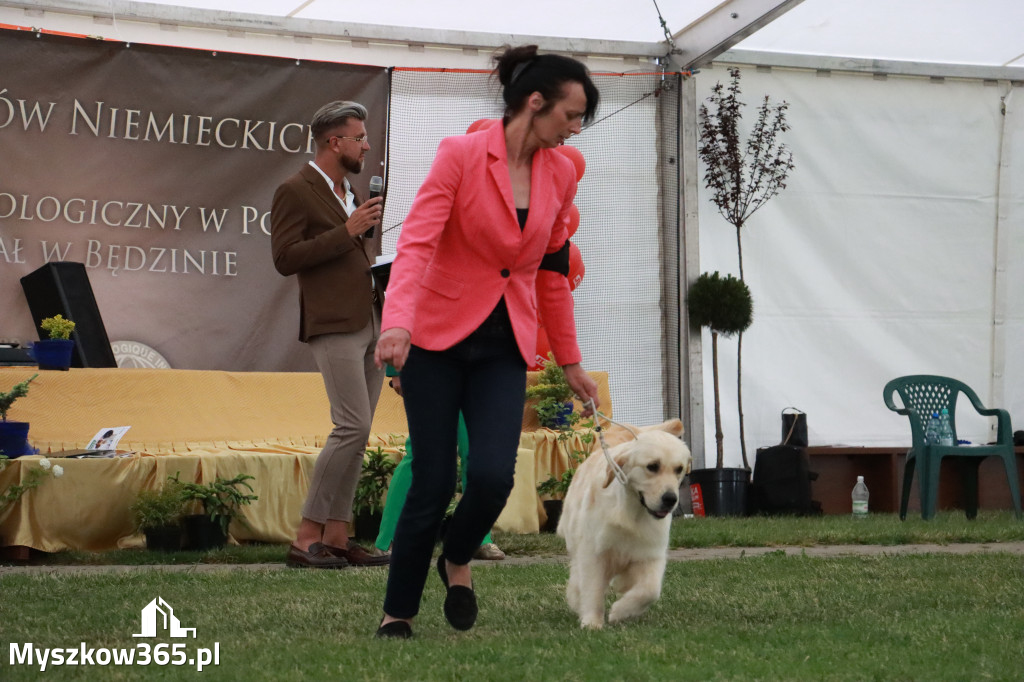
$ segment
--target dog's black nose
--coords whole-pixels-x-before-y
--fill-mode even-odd
[[[672,507],[678,502],[678,497],[676,493],[672,492],[664,493],[661,499],[662,503],[662,508],[667,509]]]

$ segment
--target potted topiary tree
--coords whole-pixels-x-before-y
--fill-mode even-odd
[[[182,518],[184,514],[185,504],[181,483],[175,478],[170,477],[159,490],[148,489],[140,490],[129,509],[137,530],[145,535],[147,548],[162,551],[177,551],[181,549],[183,536]]]
[[[739,100],[741,71],[734,67],[729,70],[731,81],[728,88],[717,82],[706,102],[699,107],[698,116],[699,139],[698,155],[705,164],[705,186],[711,193],[711,199],[724,219],[735,228],[740,282],[745,282],[742,243],[742,229],[752,214],[786,187],[786,181],[793,168],[792,154],[779,137],[789,129],[786,116],[789,105],[785,100],[774,106],[766,94],[757,110],[756,120],[745,141],[741,141],[739,129],[745,104]],[[746,449],[742,395],[742,359],[743,331],[737,337],[737,406],[741,451],[744,467],[749,468]]]
[[[393,457],[379,447],[366,450],[359,480],[356,489],[353,502],[353,511],[355,526],[355,539],[370,542],[375,541],[380,530],[384,505],[384,497],[397,463]]]
[[[248,481],[255,480],[253,476],[241,473],[231,479],[225,479],[219,476],[212,483],[202,484],[191,482],[180,482],[184,502],[200,503],[203,513],[184,516],[186,549],[203,550],[221,547],[226,543],[229,525],[236,519],[244,524],[245,519],[240,507],[248,505],[258,499]],[[178,473],[170,479],[179,484]],[[244,493],[238,486],[248,489],[250,493]]]
[[[747,491],[750,478],[750,468],[725,468],[718,365],[718,338],[720,334],[727,336],[740,333],[750,326],[753,316],[753,303],[747,284],[729,275],[723,277],[717,272],[701,274],[690,286],[687,297],[687,308],[691,324],[710,329],[712,341],[713,386],[717,452],[716,468],[696,469],[690,472],[691,490],[695,513],[716,516],[745,515]]]
[[[27,395],[29,384],[38,376],[38,372],[28,379],[16,384],[8,392],[0,392],[0,453],[11,459],[34,453],[27,439],[30,425],[28,422],[8,421],[7,416],[14,402],[19,398]]]
[[[30,352],[37,362],[40,369],[49,370],[60,370],[67,371],[70,366],[74,342],[70,337],[76,326],[74,322],[58,314],[42,320],[40,326],[48,335],[48,339],[39,341],[31,345]]]

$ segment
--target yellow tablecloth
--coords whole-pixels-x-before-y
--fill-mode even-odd
[[[0,513],[0,536],[4,545],[26,546],[49,552],[71,549],[98,551],[141,543],[140,536],[134,535],[128,509],[139,490],[158,487],[168,476],[180,471],[182,479],[204,483],[243,472],[255,476],[254,487],[259,500],[245,509],[248,527],[233,523],[230,534],[237,540],[284,542],[294,537],[315,459],[331,426],[327,399],[319,374],[130,369],[72,369],[67,372],[44,371],[30,386],[28,395],[16,401],[7,418],[31,423],[29,442],[43,454],[84,447],[101,427],[131,425],[118,447],[136,454],[116,459],[60,459],[66,474],[26,493],[20,501]],[[562,473],[568,463],[552,432],[537,428],[532,409],[526,409],[514,489],[496,528],[516,532],[537,532],[545,517],[534,487],[551,472]],[[385,385],[375,416],[369,445],[391,446],[403,442],[407,431],[402,401]],[[0,490],[24,478],[28,467],[38,466],[38,456],[15,459],[0,475]],[[0,391],[36,373],[30,367],[0,368]],[[606,373],[596,372],[604,412],[611,414]]]

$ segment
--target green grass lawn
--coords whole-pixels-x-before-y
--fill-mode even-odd
[[[143,569],[86,575],[60,570],[0,575],[0,680],[74,679],[89,680],[668,680],[1021,680],[1024,675],[1024,558],[1009,554],[813,558],[772,552],[760,557],[669,563],[662,599],[641,619],[599,631],[582,631],[563,598],[567,569],[563,564],[479,564],[474,573],[482,612],[475,629],[463,634],[450,629],[442,614],[443,591],[435,574],[430,575],[413,641],[374,640],[387,575],[385,568],[326,571],[267,569],[159,572]],[[839,517],[675,520],[672,547],[999,542],[1024,541],[1024,524],[1007,513],[988,512],[971,523],[951,512],[928,522],[876,516],[863,521]],[[185,643],[180,660],[196,656],[199,649],[219,649],[219,663],[198,673],[193,666],[52,666],[40,674],[39,665],[10,664],[10,644],[45,648],[117,649]],[[141,609],[158,595],[172,606],[183,627],[197,628],[195,639],[139,639]],[[283,546],[234,547],[205,556],[157,555],[161,563],[282,561]],[[513,556],[561,555],[565,547],[555,535],[498,535],[496,541]],[[94,555],[62,556],[65,563],[98,562]],[[148,551],[111,553],[153,559]]]
[[[913,516],[901,522],[895,514],[874,514],[865,519],[854,519],[848,516],[675,519],[672,528],[670,548],[693,548],[723,546],[738,547],[805,546],[829,544],[868,544],[889,545],[935,543],[941,544],[1009,542],[1024,541],[1024,524],[1007,511],[980,511],[977,520],[968,521],[962,512],[940,512],[929,522]],[[250,544],[208,552],[188,552],[166,553],[141,550],[120,550],[102,553],[70,552],[34,556],[31,563],[53,565],[155,564],[234,563],[282,563],[288,545]],[[564,541],[558,536],[548,533],[522,535],[496,532],[494,538],[498,545],[511,556],[553,556],[565,554]]]
[[[219,664],[197,673],[194,667],[53,667],[41,675],[37,666],[9,665],[9,651],[2,651],[0,678],[6,681],[45,679],[118,680],[138,679],[283,680],[710,680],[1019,680],[1024,669],[1024,566],[1020,557],[1003,554],[967,556],[909,556],[827,559],[772,555],[669,564],[662,599],[640,620],[598,631],[582,631],[562,598],[567,569],[562,564],[488,565],[475,571],[482,616],[469,633],[452,631],[441,614],[443,591],[437,578],[431,574],[413,641],[374,640],[386,575],[385,569],[330,571],[266,570],[165,573],[143,570],[83,577],[62,572],[0,577],[0,642],[53,648],[126,648],[144,642],[184,643],[190,656],[200,647],[220,650]],[[195,640],[136,640],[131,635],[140,631],[140,610],[157,595],[171,605],[183,626],[197,628]]]

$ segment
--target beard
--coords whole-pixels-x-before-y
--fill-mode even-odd
[[[359,174],[363,168],[364,161],[357,157],[352,157],[345,155],[341,155],[340,162],[341,166],[348,172],[354,174]]]

